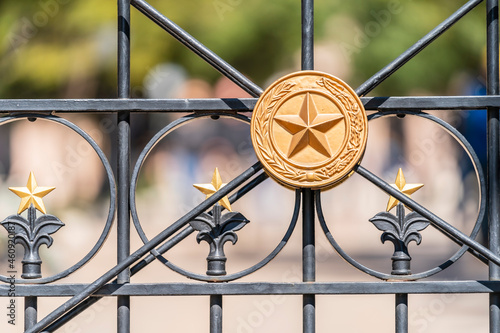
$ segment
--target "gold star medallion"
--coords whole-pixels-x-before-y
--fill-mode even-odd
[[[395,188],[404,194],[409,197],[415,192],[424,186],[423,184],[407,184],[402,170],[403,169],[399,168],[395,183],[390,185]],[[387,209],[385,210],[389,211],[393,208],[396,207],[399,202],[400,201],[391,196],[388,202]]]
[[[40,187],[38,186],[33,172],[30,173],[26,187],[9,187],[9,189],[22,199],[18,210],[18,214],[20,214],[25,210],[29,208],[32,203],[36,209],[37,209],[44,214],[46,214],[46,210],[42,198],[49,193],[55,189],[55,187]]]
[[[338,121],[342,120],[343,115],[339,114],[318,114],[314,101],[310,93],[308,91],[305,96],[300,110],[297,115],[281,115],[275,116],[275,121],[292,135],[292,137],[287,155],[288,158],[292,158],[297,153],[310,146],[313,149],[329,158],[331,155],[331,151],[326,134]]]
[[[226,183],[222,183],[222,180],[217,167],[216,167],[212,177],[212,180],[210,184],[193,184],[193,186],[199,190],[204,194],[205,194],[207,199],[220,189],[226,185]],[[218,203],[229,211],[232,211],[228,197],[224,196]]]
[[[364,108],[359,98],[349,86],[337,78],[328,74],[314,71],[302,71],[287,75],[270,85],[258,100],[252,116],[251,127],[252,142],[257,155],[269,175],[283,185],[294,188],[311,188],[316,189],[332,187],[348,177],[361,160],[365,150],[367,135],[367,120]]]

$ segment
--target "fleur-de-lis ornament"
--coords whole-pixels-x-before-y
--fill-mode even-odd
[[[56,188],[52,187],[39,187],[36,182],[33,172],[31,172],[26,187],[14,187],[8,188],[22,199],[17,214],[9,216],[0,223],[10,234],[14,234],[14,240],[15,244],[21,244],[25,250],[22,262],[23,268],[22,278],[29,279],[38,278],[42,277],[41,272],[41,267],[42,261],[39,254],[39,248],[43,243],[48,247],[52,246],[53,240],[50,235],[59,230],[65,224],[53,215],[46,214],[46,210],[42,198]],[[20,215],[26,210],[28,210],[27,219]],[[43,215],[37,218],[35,210],[39,210]]]
[[[218,276],[226,274],[226,263],[227,259],[224,252],[224,244],[229,241],[234,245],[237,241],[238,237],[235,232],[243,228],[249,221],[240,213],[232,211],[229,200],[225,195],[213,208],[211,214],[203,213],[188,223],[199,232],[196,239],[198,243],[205,241],[209,244],[210,248],[209,254],[207,258],[207,275]],[[201,191],[208,198],[224,186],[218,170],[216,167],[210,184],[194,184],[194,187]],[[222,208],[228,209],[228,213],[222,215]]]
[[[405,206],[396,199],[391,196],[387,206],[387,211],[376,214],[370,221],[374,224],[377,229],[383,231],[381,238],[382,243],[389,241],[393,243],[395,250],[392,259],[392,275],[406,275],[411,274],[410,265],[411,258],[408,251],[408,244],[413,240],[418,246],[423,238],[419,232],[423,230],[429,225],[429,221],[416,212],[405,214]],[[407,184],[401,169],[399,169],[395,182],[392,186],[408,196],[415,192],[423,186],[423,184]],[[396,215],[391,214],[389,211],[396,206]]]

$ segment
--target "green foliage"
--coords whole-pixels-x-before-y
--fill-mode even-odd
[[[116,1],[88,0],[58,0],[16,1],[8,0],[0,2],[0,34],[4,37],[0,46],[2,57],[0,64],[0,98],[65,98],[116,97]],[[153,6],[229,63],[263,87],[276,72],[288,72],[299,69],[301,35],[300,0],[210,0],[168,1],[150,0]],[[356,87],[386,65],[460,7],[456,1],[406,0],[316,0],[315,5],[315,36],[317,42],[326,43],[341,55],[341,66],[351,66],[351,77],[342,78]],[[430,46],[374,91],[378,95],[397,95],[417,93],[445,94],[459,72],[470,72],[480,76],[485,44],[485,5],[480,5]],[[131,22],[131,38],[132,48],[131,81],[132,87],[140,87],[146,74],[159,63],[175,62],[185,67],[190,76],[214,82],[221,76],[216,71],[143,15],[133,8]]]
[[[378,88],[377,94],[399,95],[416,93],[435,94],[446,94],[451,82],[459,72],[474,72],[480,76],[481,62],[485,46],[485,27],[484,18],[485,10],[481,6],[470,13],[397,72],[397,73]],[[371,39],[370,44],[355,56],[355,72],[360,84],[419,40],[445,19],[458,9],[456,2],[448,1],[397,1],[401,3],[401,13],[391,15],[390,24],[382,30],[380,34]],[[365,22],[364,29],[368,22],[376,20],[373,13],[388,9],[386,4],[363,13],[358,13],[356,17],[363,17],[357,22]],[[382,4],[388,2],[378,2]]]

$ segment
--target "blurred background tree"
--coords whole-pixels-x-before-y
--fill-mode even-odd
[[[111,98],[116,96],[116,1],[88,0],[40,0],[36,1],[1,1],[0,6],[0,33],[3,38],[0,47],[0,98]],[[456,10],[462,4],[448,0],[435,1],[388,0],[316,0],[315,5],[315,36],[317,44],[317,68],[339,76],[352,86],[356,87],[396,57]],[[265,87],[275,76],[300,69],[300,0],[210,0],[168,1],[150,0],[151,4],[184,29],[258,84]],[[374,95],[431,94],[456,94],[450,87],[455,87],[460,73],[477,80],[481,77],[485,40],[484,4],[482,4],[373,92]],[[136,10],[132,9],[131,37],[132,43],[132,56],[131,77],[134,97],[148,97],[143,88],[145,79],[161,64],[176,64],[181,66],[188,77],[202,79],[213,85],[220,77],[218,73]]]

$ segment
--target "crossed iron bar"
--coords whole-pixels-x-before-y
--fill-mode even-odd
[[[150,251],[155,254],[151,254],[130,270],[135,273],[154,260],[155,256],[163,253],[193,232],[193,228],[188,225],[189,221],[208,209],[225,196],[243,184],[262,169],[262,165],[258,162],[248,169],[210,197],[197,206],[184,216],[175,222],[128,257],[126,260],[122,261],[69,300],[64,303],[26,332],[30,333],[39,332],[56,320],[66,312],[79,304],[97,291],[122,271],[137,262]],[[363,167],[358,165],[356,172],[413,210],[426,218],[441,232],[459,244],[468,246],[495,264],[500,265],[500,257],[496,255],[486,248],[440,218],[378,177]],[[267,178],[265,173],[260,173],[253,181],[241,190],[235,196],[231,197],[231,202],[236,200]],[[155,248],[186,225],[188,226],[168,242],[156,249]],[[58,327],[48,327],[48,333]],[[90,306],[93,302],[84,307]]]
[[[262,168],[261,163],[256,163],[217,192],[160,233],[84,289],[25,332],[32,333],[56,329],[48,326],[68,311],[83,310],[88,303],[80,304],[120,273],[138,261],[149,252],[152,252],[130,270],[132,274],[138,271],[154,260],[155,256],[165,252],[192,232],[192,228],[188,226],[174,237],[175,233],[188,224],[190,220],[207,210],[221,199],[258,173]],[[64,100],[60,101],[48,100],[0,101],[1,112],[30,111],[86,112],[101,111],[119,112],[138,111],[202,111],[207,112],[207,105],[214,110],[227,112],[250,111],[256,101],[251,99],[238,99],[202,101],[186,100],[178,102],[178,109],[165,110],[165,100],[141,101],[130,100]],[[263,90],[146,2],[142,0],[119,0],[119,13],[128,12],[128,6],[132,5],[183,44],[251,95],[257,98]],[[482,255],[490,261],[500,266],[500,258],[489,250],[397,190],[361,166],[357,166],[356,172],[430,221],[433,226],[457,243],[470,247],[476,256]],[[411,98],[400,99],[394,98],[363,98],[363,103],[370,109],[419,109],[472,109],[488,107],[498,107],[498,97],[442,97],[425,99],[420,98],[412,103]],[[453,14],[389,64],[356,89],[356,93],[361,96],[366,95],[474,8],[483,0],[470,0]],[[312,69],[312,26],[308,25],[303,36],[303,69]],[[498,45],[498,25],[497,18],[489,18],[490,22],[496,22],[489,27],[489,45]],[[233,196],[234,200],[268,177],[262,172],[249,184]],[[312,24],[312,12],[308,11],[304,15],[304,7],[311,6],[313,1],[303,0],[303,24]],[[129,50],[128,40],[119,39],[119,51],[122,55]],[[120,17],[121,34],[127,34],[128,28],[123,26],[124,17]],[[493,53],[487,55],[498,70],[498,62]],[[155,250],[155,248],[170,237],[172,238]],[[489,8],[495,2],[488,0]],[[169,105],[176,105],[171,100]],[[492,42],[496,37],[497,43]],[[466,98],[468,103],[463,103]]]

